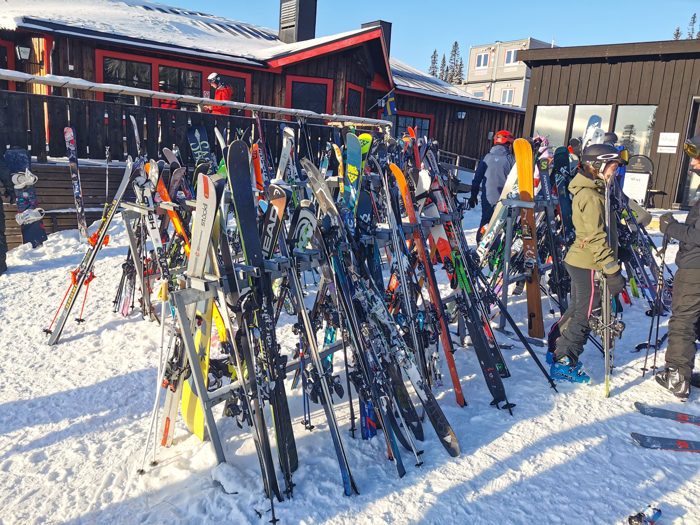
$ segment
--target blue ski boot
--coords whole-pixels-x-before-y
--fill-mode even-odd
[[[590,377],[583,371],[581,361],[576,366],[572,366],[569,357],[563,357],[557,361],[553,362],[550,368],[550,376],[554,379],[564,380],[575,383],[589,383]]]

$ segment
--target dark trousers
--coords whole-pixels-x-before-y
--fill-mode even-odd
[[[550,350],[556,348],[555,361],[568,356],[572,365],[576,365],[586,343],[591,330],[589,323],[590,314],[599,309],[602,303],[600,291],[595,280],[595,270],[580,268],[565,263],[565,267],[571,278],[571,298],[568,308],[562,317],[552,328],[548,336]]]
[[[476,240],[477,243],[480,242],[482,235],[481,231],[483,227],[489,223],[493,215],[495,205],[491,205],[486,199],[484,194],[482,192],[482,199],[481,208],[482,212],[481,219],[479,227],[477,231]]]
[[[697,337],[698,325],[700,318],[700,269],[678,269],[674,275],[672,306],[672,314],[668,324],[669,336],[669,342],[665,357],[666,366],[673,366],[678,367],[681,374],[686,378],[690,378],[694,365],[695,356],[697,348],[695,342]]]
[[[8,250],[7,241],[5,231],[5,222],[4,205],[0,197],[0,273],[3,272],[7,269],[6,262],[6,254]]]

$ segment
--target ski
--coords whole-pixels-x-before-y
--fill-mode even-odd
[[[81,243],[87,243],[88,237],[80,177],[78,166],[78,156],[75,138],[75,130],[71,127],[64,127],[64,134],[69,162],[73,191],[74,198],[76,209],[78,228]]]
[[[648,416],[670,420],[700,426],[700,416],[696,415],[688,414],[676,411],[652,407],[643,403],[635,402],[634,407],[641,413]]]
[[[632,432],[631,435],[632,439],[640,446],[645,448],[675,451],[680,451],[700,453],[700,441],[683,440],[679,439],[663,437],[654,437]]]

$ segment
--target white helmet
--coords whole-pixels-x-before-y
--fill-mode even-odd
[[[219,76],[218,73],[214,72],[208,76],[207,81],[210,83],[214,82],[215,83],[220,84],[221,81]]]

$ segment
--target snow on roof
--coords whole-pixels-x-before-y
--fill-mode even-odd
[[[258,61],[257,53],[267,48],[279,46],[283,43],[277,38],[277,31],[195,11],[177,8],[146,0],[5,0],[0,11],[0,29],[36,28],[49,23],[55,31],[77,35],[82,31],[95,31],[107,36],[103,38],[118,42],[122,36],[126,39],[147,40],[157,45],[175,46],[193,54],[201,52],[224,55],[220,59],[235,58]]]
[[[282,44],[259,51],[257,54],[258,59],[265,61],[271,60],[291,54],[300,52],[360,34],[377,29],[376,27],[370,28],[359,29],[337,34],[289,44]]]
[[[401,90],[418,94],[428,95],[464,103],[495,107],[512,110],[520,110],[521,108],[511,106],[507,106],[492,102],[484,101],[476,98],[464,91],[452,85],[404,63],[392,57],[390,61],[391,70],[394,82],[397,88]]]

